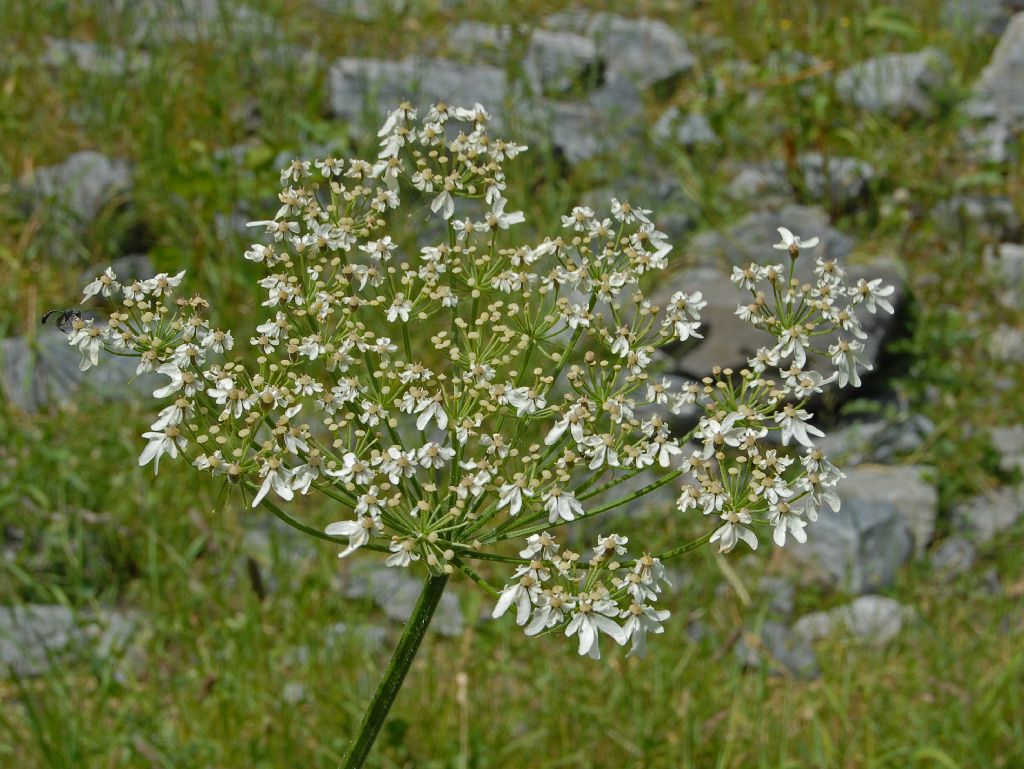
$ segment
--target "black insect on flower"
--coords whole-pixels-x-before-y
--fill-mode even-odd
[[[58,315],[56,322],[56,327],[63,333],[68,334],[72,327],[73,320],[82,318],[82,312],[76,308],[70,308],[62,310],[54,309],[47,312],[42,316],[41,323],[46,324],[49,318],[54,315]]]

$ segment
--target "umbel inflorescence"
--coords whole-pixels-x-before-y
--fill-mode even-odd
[[[281,205],[273,219],[257,222],[267,242],[251,246],[244,258],[263,267],[266,316],[236,359],[228,356],[246,343],[207,322],[205,300],[177,296],[184,273],[123,282],[109,269],[84,289],[118,303],[106,325],[75,317],[68,341],[82,352],[82,370],[97,364],[101,350],[139,357],[138,372],[157,372],[168,379],[153,395],[166,403],[145,437],[141,466],[182,455],[196,468],[222,478],[293,525],[311,531],[286,510],[298,495],[325,494],[337,520],[320,535],[343,544],[342,558],[361,548],[382,552],[389,567],[408,567],[416,561],[435,575],[461,571],[496,598],[495,618],[510,610],[529,636],[557,628],[578,639],[578,653],[597,657],[602,633],[642,654],[647,633],[660,633],[669,612],[653,608],[666,580],[662,560],[693,547],[689,542],[659,555],[629,550],[626,536],[600,536],[592,551],[576,553],[558,544],[565,528],[615,509],[671,482],[681,484],[676,514],[699,514],[717,519],[704,538],[728,552],[741,540],[756,548],[758,528],[771,530],[776,544],[806,540],[805,526],[825,508],[839,509],[834,487],[842,475],[817,448],[805,403],[827,383],[858,386],[863,336],[854,308],[892,311],[879,280],[848,285],[839,263],[817,259],[812,285],[794,277],[800,250],[815,247],[780,226],[782,263],[736,268],[732,280],[751,294],[737,314],[775,337],[741,371],[717,370],[679,390],[649,373],[655,349],[700,335],[701,293],[678,292],[659,307],[640,290],[649,274],[666,268],[671,247],[647,211],[612,198],[607,213],[580,206],[563,216],[561,233],[525,244],[514,237],[525,216],[507,201],[504,165],[527,148],[489,136],[487,111],[434,105],[421,121],[407,103],[389,115],[381,131],[376,159],[295,161],[282,171]],[[673,409],[701,407],[700,421],[687,435],[673,435],[658,408]],[[410,217],[435,238],[414,248],[401,247],[388,232]],[[503,589],[494,589],[468,565],[479,558],[507,564],[512,573]],[[652,479],[635,490],[642,472]]]

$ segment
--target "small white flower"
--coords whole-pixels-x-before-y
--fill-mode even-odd
[[[626,620],[622,627],[622,631],[628,640],[632,640],[632,646],[626,657],[635,655],[642,658],[646,655],[646,637],[648,633],[661,634],[665,632],[662,623],[671,616],[669,610],[657,610],[648,605],[642,605],[634,602],[621,614],[621,618]]]
[[[415,551],[416,540],[407,538],[405,539],[394,539],[389,546],[389,549],[392,554],[385,559],[385,566],[392,567],[407,568],[411,563],[420,559],[420,555]]]
[[[533,605],[540,596],[541,590],[535,579],[530,573],[531,569],[528,565],[519,567],[513,575],[513,582],[505,587],[501,592],[497,603],[492,612],[492,618],[497,619],[504,615],[514,604],[516,608],[516,623],[521,626],[527,623]]]
[[[584,514],[583,507],[571,492],[565,491],[555,485],[542,495],[542,501],[545,509],[549,515],[549,523],[553,524],[560,521],[571,521]]]
[[[621,646],[628,640],[625,630],[611,618],[618,616],[618,610],[614,603],[606,599],[595,600],[581,596],[571,620],[566,628],[565,635],[571,637],[578,634],[579,645],[578,652],[580,656],[587,655],[594,659],[600,659],[600,654],[598,642],[600,633],[606,634]]]
[[[514,517],[521,511],[524,498],[533,497],[533,493],[527,485],[524,477],[520,476],[515,479],[513,483],[503,484],[499,489],[499,497],[497,507],[498,510],[508,507],[510,516]]]
[[[800,249],[808,249],[816,247],[819,242],[819,237],[813,237],[807,240],[801,239],[785,227],[778,227],[777,230],[782,238],[781,242],[773,245],[773,249],[789,251],[791,254],[796,255]]]
[[[788,531],[794,538],[798,543],[804,543],[808,540],[804,529],[807,524],[799,515],[798,508],[794,508],[784,501],[780,501],[769,509],[768,521],[774,528],[773,539],[777,546],[781,547],[785,546]]]
[[[860,279],[855,287],[851,288],[849,293],[854,299],[855,304],[863,302],[868,312],[875,313],[879,307],[892,315],[896,311],[888,298],[894,294],[895,288],[891,285],[882,285],[882,279],[878,278],[868,281]]]
[[[339,558],[345,558],[359,548],[368,543],[371,536],[380,534],[383,529],[381,521],[377,518],[372,516],[363,516],[355,520],[334,522],[326,527],[325,532],[328,536],[339,537],[345,537],[349,539],[349,545],[339,554]]]
[[[745,510],[735,511],[730,510],[722,514],[722,519],[727,522],[714,532],[710,539],[711,543],[720,542],[719,552],[724,553],[730,552],[741,540],[747,543],[753,551],[757,549],[758,543],[756,535],[744,524],[750,524],[752,519],[749,513]]]
[[[781,439],[784,446],[788,445],[792,439],[808,448],[814,445],[809,435],[824,437],[824,432],[806,422],[813,416],[802,409],[797,409],[791,404],[786,404],[781,412],[774,414],[774,421],[782,427]]]
[[[448,416],[441,403],[441,396],[437,395],[430,397],[421,399],[416,403],[415,413],[419,414],[416,423],[417,430],[425,430],[431,421],[435,421],[439,430],[446,430],[448,425]]]
[[[187,444],[178,427],[171,425],[158,429],[154,424],[154,430],[142,434],[149,442],[138,459],[139,466],[144,466],[152,461],[154,465],[154,474],[158,473],[159,459],[166,454],[173,459],[177,457],[179,449],[184,450]]]
[[[99,293],[105,298],[111,298],[121,290],[121,286],[117,281],[116,276],[111,267],[107,267],[102,275],[101,275],[85,287],[83,292],[84,296],[83,301]]]
[[[546,532],[538,534],[533,534],[527,538],[527,544],[525,548],[518,553],[521,558],[550,560],[554,559],[558,552],[559,546],[556,542],[554,537]]]
[[[292,486],[292,472],[282,464],[281,460],[275,457],[271,457],[262,462],[259,474],[264,479],[252,503],[254,509],[272,489],[282,500],[289,501],[294,497]]]
[[[455,451],[448,447],[444,447],[434,442],[430,442],[419,448],[416,453],[417,460],[422,467],[429,469],[439,469],[444,467],[455,455]]]
[[[81,362],[79,367],[81,371],[85,371],[94,366],[98,366],[99,358],[99,353],[102,349],[109,336],[109,328],[95,326],[92,318],[84,321],[76,320],[73,325],[73,330],[68,336],[68,343],[72,346],[77,347],[82,356]]]
[[[155,297],[159,297],[169,293],[170,289],[175,288],[179,286],[185,274],[184,269],[172,277],[166,273],[160,273],[153,277],[142,282],[142,289],[144,293]]]

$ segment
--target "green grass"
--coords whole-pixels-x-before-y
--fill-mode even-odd
[[[124,660],[81,659],[39,678],[0,681],[0,764],[22,767],[315,767],[336,765],[389,653],[347,637],[328,645],[325,627],[385,622],[367,602],[344,599],[345,573],[328,544],[309,541],[308,558],[262,564],[270,592],[262,602],[246,577],[244,533],[267,519],[235,498],[221,508],[218,487],[170,462],[158,478],[135,466],[148,410],[83,401],[68,409],[29,417],[0,402],[0,514],[6,555],[0,562],[0,602],[65,603],[81,610],[114,605],[141,612],[146,626]],[[763,613],[755,587],[767,564],[763,554],[730,560],[755,600],[745,606],[705,550],[679,565],[689,579],[667,602],[674,616],[646,660],[581,661],[564,640],[524,638],[510,623],[470,622],[460,639],[429,636],[371,762],[380,767],[895,767],[1024,766],[1023,569],[1019,529],[987,549],[972,572],[946,584],[921,565],[907,569],[889,592],[921,615],[885,650],[834,640],[818,645],[823,677],[810,683],[741,668],[732,647]],[[583,192],[598,183],[640,183],[654,164],[676,176],[700,210],[700,227],[722,226],[744,212],[724,195],[731,161],[793,158],[804,150],[855,156],[874,164],[877,174],[869,205],[836,221],[860,240],[860,254],[897,254],[908,270],[912,312],[888,386],[939,427],[913,461],[936,465],[943,509],[1000,481],[985,430],[1024,419],[1022,372],[992,359],[983,343],[997,323],[1023,321],[995,306],[992,280],[979,268],[983,245],[976,233],[941,230],[924,212],[956,191],[999,193],[1024,201],[1021,171],[973,167],[961,154],[955,106],[987,60],[994,41],[955,34],[939,25],[932,1],[882,4],[855,0],[833,3],[721,0],[674,17],[652,2],[618,9],[660,15],[684,31],[695,49],[711,35],[731,42],[724,50],[708,46],[693,77],[648,100],[652,117],[668,103],[705,109],[723,140],[713,151],[688,154],[640,145],[562,176],[551,158],[520,162],[509,197],[529,200],[527,218],[543,231]],[[348,127],[323,119],[324,73],[253,51],[285,44],[319,52],[327,62],[340,55],[395,56],[418,50],[463,14],[424,4],[424,12],[369,25],[334,17],[299,1],[250,2],[275,19],[276,39],[253,42],[237,33],[207,43],[153,47],[150,66],[114,88],[104,78],[32,66],[48,35],[113,42],[126,23],[98,0],[43,3],[41,9],[0,0],[7,57],[0,75],[0,334],[33,334],[43,309],[68,305],[81,289],[80,271],[104,264],[135,236],[162,269],[189,268],[192,288],[210,299],[220,322],[243,328],[253,324],[259,302],[238,238],[219,235],[214,221],[244,202],[257,218],[272,210],[276,154],[316,144],[345,148]],[[905,125],[859,115],[838,103],[822,73],[886,51],[913,50],[936,45],[952,58],[957,73],[939,118]],[[19,177],[87,147],[136,163],[130,207],[106,212],[82,237],[57,227],[47,210],[26,211],[14,188]],[[815,54],[822,66],[787,74],[769,64],[777,50]],[[456,587],[466,618],[476,618],[488,607],[464,584]],[[216,149],[246,140],[249,149],[238,168],[218,159]],[[515,15],[528,23],[562,4],[517,3]],[[472,18],[507,21],[510,10],[492,2],[473,7]],[[801,593],[799,611],[810,611],[843,598]],[[308,505],[301,512],[313,526],[333,520],[330,509]],[[69,265],[48,256],[56,242],[79,254]],[[306,698],[291,704],[281,696],[287,684],[303,684]],[[689,641],[684,628],[698,619],[708,630],[700,642]],[[661,532],[667,542],[692,532],[686,521]],[[256,132],[247,132],[244,115],[255,106],[263,120]],[[738,50],[752,66],[739,74],[727,64]],[[1003,591],[985,590],[987,569],[998,572]],[[896,190],[910,203],[886,206]]]

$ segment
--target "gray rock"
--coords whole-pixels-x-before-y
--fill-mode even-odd
[[[254,559],[257,563],[270,569],[281,569],[292,575],[305,563],[312,563],[317,556],[317,545],[307,537],[278,519],[268,516],[261,519],[253,525],[247,526],[243,537],[245,555]]]
[[[768,613],[770,617],[782,621],[788,620],[792,615],[795,605],[795,587],[793,582],[790,578],[781,576],[766,576],[761,579],[760,586],[761,593],[769,598]]]
[[[817,153],[803,153],[797,160],[805,189],[804,193],[812,199],[824,201],[832,210],[845,210],[851,208],[855,203],[867,197],[869,186],[875,175],[874,168],[869,164],[856,158],[839,156],[835,157],[827,157]]]
[[[362,623],[352,628],[346,622],[339,622],[331,625],[325,630],[324,637],[326,645],[336,645],[346,639],[354,639],[363,647],[371,650],[380,648],[386,645],[391,634],[388,629],[382,626],[368,623]]]
[[[743,165],[730,182],[727,191],[736,200],[755,200],[759,208],[777,207],[779,199],[786,200],[798,196],[830,206],[834,210],[848,210],[866,198],[875,173],[871,165],[856,158],[841,156],[826,157],[818,153],[805,153],[797,157],[795,181],[781,161]]]
[[[677,108],[673,107],[666,111],[653,126],[652,133],[655,138],[668,142],[673,142],[683,147],[690,148],[702,145],[715,145],[721,142],[705,115],[698,113],[693,113],[683,116]]]
[[[568,164],[575,165],[594,158],[619,152],[623,144],[638,141],[641,123],[637,118],[642,114],[643,106],[636,88],[628,81],[617,78],[607,82],[599,89],[590,93],[586,100],[577,102],[558,102],[549,100],[531,109],[529,120],[532,132],[548,138],[553,148],[562,154]]]
[[[45,51],[39,61],[42,66],[53,67],[61,70],[72,67],[91,75],[106,77],[123,76],[146,69],[151,61],[148,52],[137,50],[127,51],[121,48],[102,46],[94,42],[52,38],[47,38]]]
[[[886,645],[899,634],[905,621],[913,617],[913,611],[893,599],[876,595],[865,595],[854,599],[851,603],[826,612],[816,612],[800,618],[792,628],[797,636],[810,643],[839,632],[853,639],[878,646]]]
[[[942,20],[955,34],[984,35],[998,36],[1003,33],[1013,13],[1024,9],[1023,0],[946,0],[943,7]]]
[[[29,188],[37,203],[42,203],[52,207],[58,215],[70,217],[72,223],[80,229],[94,219],[101,211],[129,188],[131,181],[131,167],[126,161],[112,159],[93,151],[81,151],[70,156],[61,164],[37,169],[29,182]]]
[[[844,465],[853,465],[875,461],[875,437],[888,426],[884,420],[856,422],[837,429],[829,430],[824,438],[818,440],[817,445],[832,461]]]
[[[777,227],[781,225],[804,237],[818,236],[821,242],[798,261],[797,272],[802,279],[813,280],[813,259],[818,256],[841,259],[852,251],[855,241],[832,227],[822,209],[788,205],[778,210],[751,213],[726,230],[705,232],[693,238],[687,250],[696,267],[673,277],[655,299],[662,302],[675,290],[702,291],[708,304],[702,312],[705,339],[695,349],[674,356],[677,373],[699,378],[707,374],[715,365],[742,369],[761,346],[772,346],[774,338],[743,321],[734,313],[738,304],[750,302],[749,293],[736,288],[728,279],[732,266],[756,262],[778,261],[778,252],[770,248],[778,239]],[[880,277],[895,286],[894,305],[898,308],[904,294],[904,282],[897,263],[884,259],[876,259],[870,262],[846,265],[849,279]],[[856,312],[868,337],[865,341],[865,359],[872,364],[877,360],[883,343],[892,326],[893,317],[885,313],[870,314],[860,307]]]
[[[887,467],[867,465],[845,469],[847,477],[839,484],[838,491],[842,504],[839,513],[823,510],[818,520],[808,526],[808,541],[804,544],[794,543],[785,549],[786,556],[797,564],[804,579],[819,580],[852,593],[862,593],[889,585],[900,567],[915,553],[922,555],[933,534],[937,512],[937,491],[923,478],[927,468],[912,466]]]
[[[106,356],[101,359],[100,365],[82,373],[79,369],[81,354],[67,343],[67,336],[48,326],[42,329],[34,340],[18,337],[0,340],[0,388],[10,404],[25,412],[33,412],[55,405],[67,405],[83,397],[97,397],[107,400],[118,400],[149,393],[166,381],[165,377],[148,374],[136,377],[135,372],[137,362],[134,358]]]
[[[975,162],[1001,165],[1016,161],[1020,154],[1020,139],[1015,130],[999,119],[978,125],[965,126],[959,133],[960,142],[966,151],[969,158]]]
[[[1024,486],[1002,488],[990,494],[981,494],[964,501],[953,508],[952,514],[954,525],[958,531],[969,535],[978,543],[990,542],[1017,522],[1024,511]]]
[[[736,200],[756,200],[760,207],[772,207],[780,198],[787,199],[800,195],[809,200],[817,201],[833,210],[849,210],[867,198],[875,172],[871,165],[856,158],[840,156],[827,157],[817,153],[804,153],[797,158],[798,190],[781,161],[744,165],[730,182],[726,191]]]
[[[860,109],[892,118],[931,116],[937,111],[936,95],[948,85],[952,65],[945,53],[933,48],[926,48],[916,52],[886,54],[857,64],[839,73],[835,82],[836,92],[841,100]]]
[[[820,676],[820,669],[815,652],[808,642],[779,622],[768,621],[762,625],[760,634],[741,639],[736,646],[736,656],[746,667],[757,668],[767,664],[771,672],[795,677],[806,680],[811,680]]]
[[[1024,245],[1009,243],[1003,243],[996,246],[990,246],[985,249],[985,263],[987,268],[996,280],[1000,288],[999,299],[1002,304],[1009,308],[1024,308]]]
[[[402,570],[382,567],[375,564],[350,571],[345,597],[368,599],[381,608],[389,619],[401,623],[406,622],[411,614],[422,588],[422,581]],[[444,593],[430,626],[433,630],[447,637],[456,637],[462,634],[464,627],[464,619],[455,594],[451,591]]]
[[[453,26],[448,36],[448,50],[453,57],[500,66],[505,64],[509,48],[513,38],[513,29],[508,25],[499,25],[473,21],[462,21]]]
[[[47,672],[63,655],[72,653],[96,655],[100,660],[123,654],[140,624],[135,617],[115,610],[104,610],[96,613],[77,616],[69,608],[58,605],[41,605],[29,604],[20,606],[0,606],[0,671],[12,670],[18,676],[40,675]]]
[[[312,4],[324,11],[361,22],[372,22],[404,15],[409,9],[410,3],[405,0],[311,0]]]
[[[1021,234],[1021,220],[1013,201],[1005,195],[976,195],[956,195],[936,205],[932,212],[933,218],[941,225],[958,231],[972,227],[981,238],[990,241],[1016,241]]]
[[[1015,364],[1024,364],[1024,330],[1010,325],[1002,324],[990,332],[986,341],[989,354],[998,360]]]
[[[952,577],[970,570],[976,559],[976,551],[973,544],[965,538],[958,536],[947,537],[936,549],[931,555],[931,564],[933,569],[947,577]]]
[[[596,45],[591,38],[567,32],[558,32],[538,29],[533,31],[523,63],[523,68],[537,92],[547,95],[558,95],[569,91],[576,87],[599,82],[599,63]]]
[[[1000,468],[1003,472],[1010,473],[1015,472],[1024,473],[1024,425],[1016,425],[1012,426],[1000,427],[991,429],[991,442],[1000,455]]]
[[[922,414],[912,414],[902,419],[888,423],[875,436],[872,453],[872,460],[876,462],[887,463],[897,457],[910,454],[918,450],[935,430],[935,424]]]
[[[463,64],[441,59],[406,59],[394,61],[376,59],[342,58],[331,64],[328,75],[329,107],[332,117],[357,122],[368,114],[378,123],[403,101],[410,100],[419,108],[425,110],[433,103],[442,102],[457,106],[471,107],[476,103],[482,103],[494,118],[490,126],[501,131],[504,105],[508,91],[505,71],[492,66]]]
[[[609,13],[597,13],[590,17],[586,26],[586,34],[593,38],[605,63],[606,72],[611,76],[619,75],[631,80],[642,88],[688,73],[696,65],[696,59],[689,50],[683,37],[663,22],[644,18],[632,19]]]
[[[277,23],[273,18],[246,5],[228,3],[223,0],[175,0],[169,3],[162,0],[110,0],[113,9],[120,9],[117,16],[128,19],[130,28],[129,39],[131,43],[166,44],[223,39],[259,40],[261,44],[278,36]]]
[[[780,163],[752,163],[742,165],[729,182],[726,188],[727,194],[735,200],[746,201],[757,199],[761,204],[777,205],[781,202],[788,202],[793,196],[792,184]]]
[[[64,650],[72,641],[76,631],[73,612],[66,607],[55,605],[27,605],[11,607],[0,607],[0,660],[4,669],[11,667],[17,676],[39,675],[50,669],[56,654]]]
[[[1024,12],[1015,15],[1011,20],[984,70],[973,88],[971,100],[966,107],[967,113],[973,117],[997,119],[1011,126],[1020,127],[1024,124],[1024,78],[1020,77],[1024,65]]]

